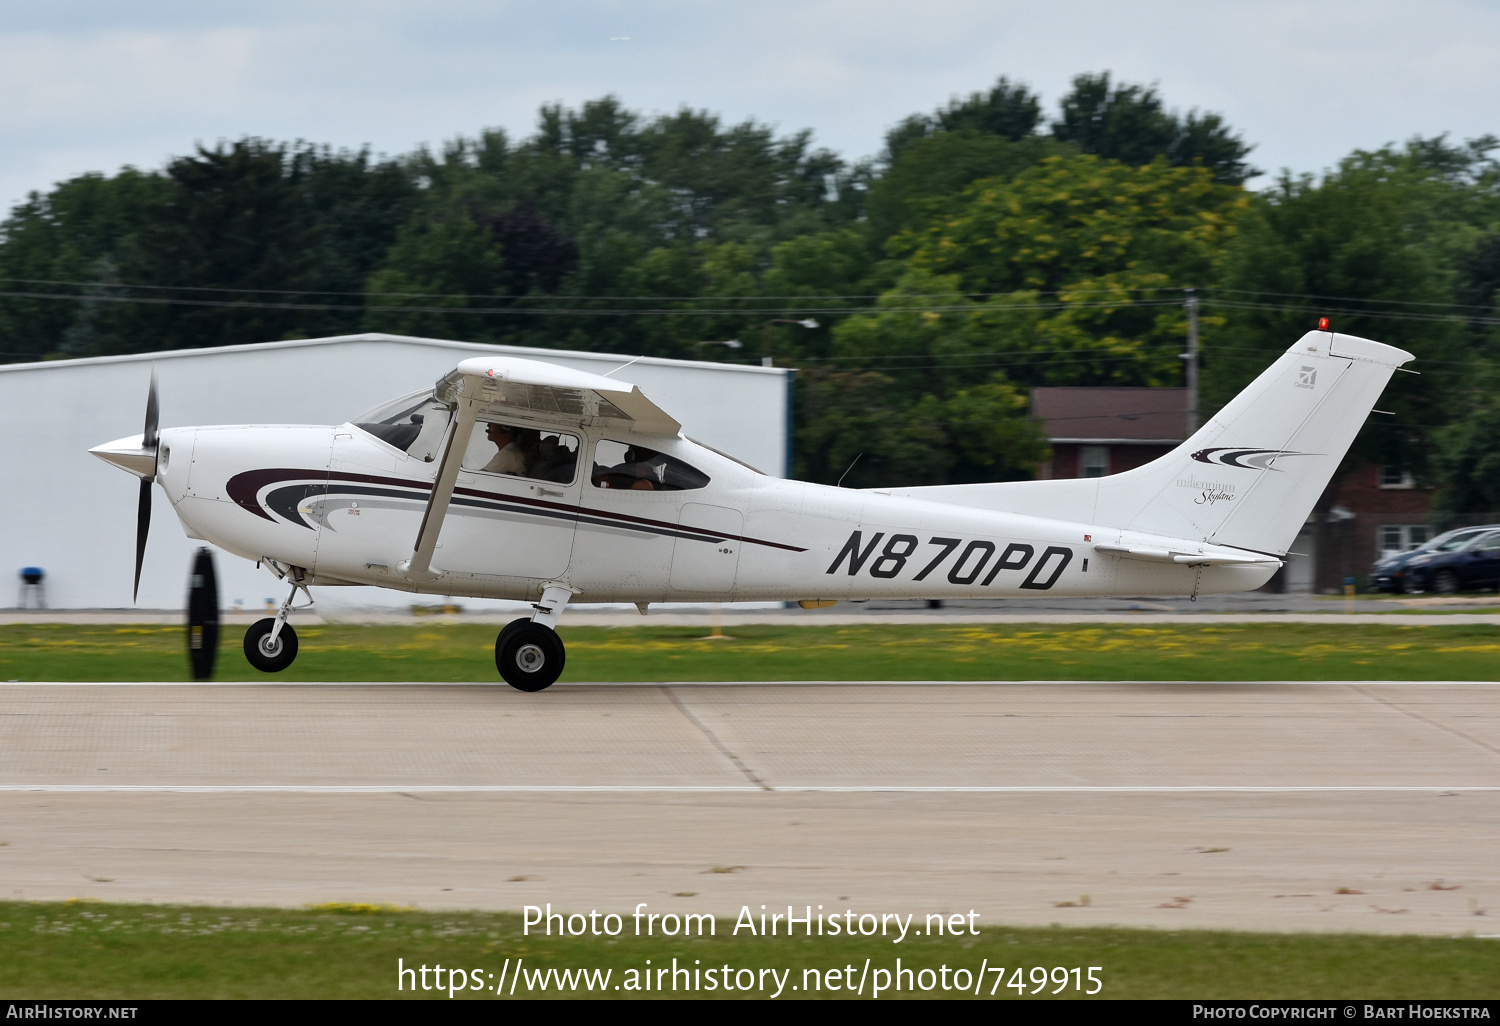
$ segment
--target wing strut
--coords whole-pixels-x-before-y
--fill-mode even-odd
[[[457,400],[457,407],[446,434],[433,487],[416,540],[412,557],[398,568],[408,576],[431,577],[430,566],[466,450],[476,422],[482,401],[460,395]]]

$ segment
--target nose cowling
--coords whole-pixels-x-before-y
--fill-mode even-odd
[[[137,434],[92,447],[88,451],[97,457],[140,478],[149,480],[155,476],[157,465],[157,446],[146,447],[143,434]]]

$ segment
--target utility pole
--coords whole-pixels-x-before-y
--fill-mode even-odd
[[[1199,424],[1199,385],[1198,381],[1199,363],[1199,326],[1198,315],[1199,301],[1194,289],[1190,288],[1185,290],[1187,294],[1185,305],[1188,315],[1188,351],[1181,356],[1186,362],[1185,376],[1186,390],[1186,435],[1190,437],[1197,431]]]

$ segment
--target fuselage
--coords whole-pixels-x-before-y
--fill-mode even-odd
[[[920,598],[1201,594],[1249,590],[1265,583],[1278,564],[1212,565],[1122,559],[1095,549],[1097,545],[1155,548],[1213,554],[1219,547],[1194,541],[865,490],[844,489],[769,477],[683,437],[624,438],[605,429],[571,427],[579,456],[568,480],[540,480],[476,468],[462,470],[427,573],[405,572],[439,466],[427,451],[402,449],[351,423],[335,426],[222,426],[163,429],[156,477],[188,532],[239,556],[304,569],[311,584],[358,584],[445,595],[536,600],[550,584],[571,588],[574,602]],[[599,473],[603,446],[640,443],[695,469],[707,481],[670,491],[608,487]]]

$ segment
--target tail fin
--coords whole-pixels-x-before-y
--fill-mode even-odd
[[[1098,478],[901,489],[896,494],[1225,545],[1273,554],[1285,554],[1396,368],[1414,357],[1401,349],[1355,337],[1314,330],[1303,337],[1187,441],[1154,462],[1120,474]]]

